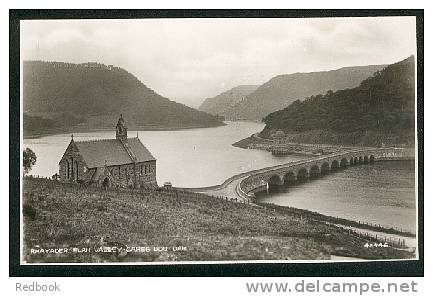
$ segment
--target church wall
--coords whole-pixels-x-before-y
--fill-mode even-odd
[[[154,186],[156,186],[156,161],[147,161],[149,162],[145,162],[139,163],[137,165],[137,180],[139,180],[139,183],[141,187]]]
[[[88,172],[85,172],[85,163],[82,158],[75,146],[71,143],[68,147],[63,156],[59,164],[59,172],[60,180],[64,182],[76,182],[82,180],[86,180],[88,177]]]
[[[121,182],[123,186],[127,187],[134,186],[134,165],[132,164],[122,165],[124,173],[121,177]]]
[[[87,183],[88,182],[92,179],[92,177],[96,172],[96,168],[91,168],[93,169],[88,169],[86,173],[84,174],[83,181],[84,179]]]
[[[113,177],[113,179],[117,181],[119,179],[120,173],[119,171],[120,167],[121,166],[110,166],[109,169],[110,173]]]
[[[109,170],[114,180],[118,186],[123,187],[135,187],[156,186],[156,161],[149,161],[135,164],[131,164],[114,166],[110,166]]]

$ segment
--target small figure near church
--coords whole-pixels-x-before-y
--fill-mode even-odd
[[[61,182],[93,184],[105,187],[132,187],[136,188],[151,187],[157,187],[156,176],[156,160],[142,143],[138,137],[138,132],[136,138],[128,138],[126,124],[121,114],[116,126],[116,139],[110,139],[86,141],[74,141],[73,136],[64,154],[59,163],[59,174]]]

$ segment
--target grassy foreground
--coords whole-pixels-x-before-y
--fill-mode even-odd
[[[24,256],[26,262],[103,262],[200,261],[281,259],[329,259],[332,254],[368,259],[409,258],[413,257],[413,253],[392,248],[363,248],[367,240],[348,233],[337,227],[319,220],[310,218],[304,211],[280,211],[270,207],[231,202],[195,193],[133,190],[105,190],[98,188],[83,188],[73,185],[66,185],[52,180],[24,178],[23,185]],[[68,248],[68,252],[61,254],[32,254],[30,249]],[[142,247],[141,251],[126,251],[125,247]],[[101,252],[99,247],[109,247],[118,251]],[[87,250],[82,253],[76,250]]]

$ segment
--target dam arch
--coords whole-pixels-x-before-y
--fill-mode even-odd
[[[284,182],[281,177],[277,174],[272,175],[269,179],[268,182],[268,184],[271,186],[276,186],[283,185],[284,183]]]
[[[331,171],[336,170],[339,168],[339,164],[338,160],[333,160],[331,164]]]
[[[299,182],[303,182],[307,180],[309,176],[308,175],[308,170],[305,168],[300,168],[297,172],[297,179]]]
[[[313,165],[309,170],[309,174],[308,174],[310,178],[318,178],[320,175],[320,170],[318,166],[317,165]]]
[[[290,171],[286,173],[283,178],[284,184],[293,184],[296,180],[296,176],[294,172],[292,171]]]
[[[345,157],[341,159],[340,162],[340,167],[343,168],[347,167],[348,166],[348,162],[347,157],[346,159]]]
[[[321,166],[320,171],[321,169],[321,174],[328,174],[330,171],[330,167],[328,162],[326,160],[325,162],[321,164]]]

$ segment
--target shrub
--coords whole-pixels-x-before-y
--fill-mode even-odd
[[[107,207],[104,205],[98,205],[96,208],[98,211],[103,212],[107,211]]]
[[[29,204],[24,204],[23,207],[23,215],[28,218],[32,220],[35,220],[37,213],[36,209],[31,205]]]

